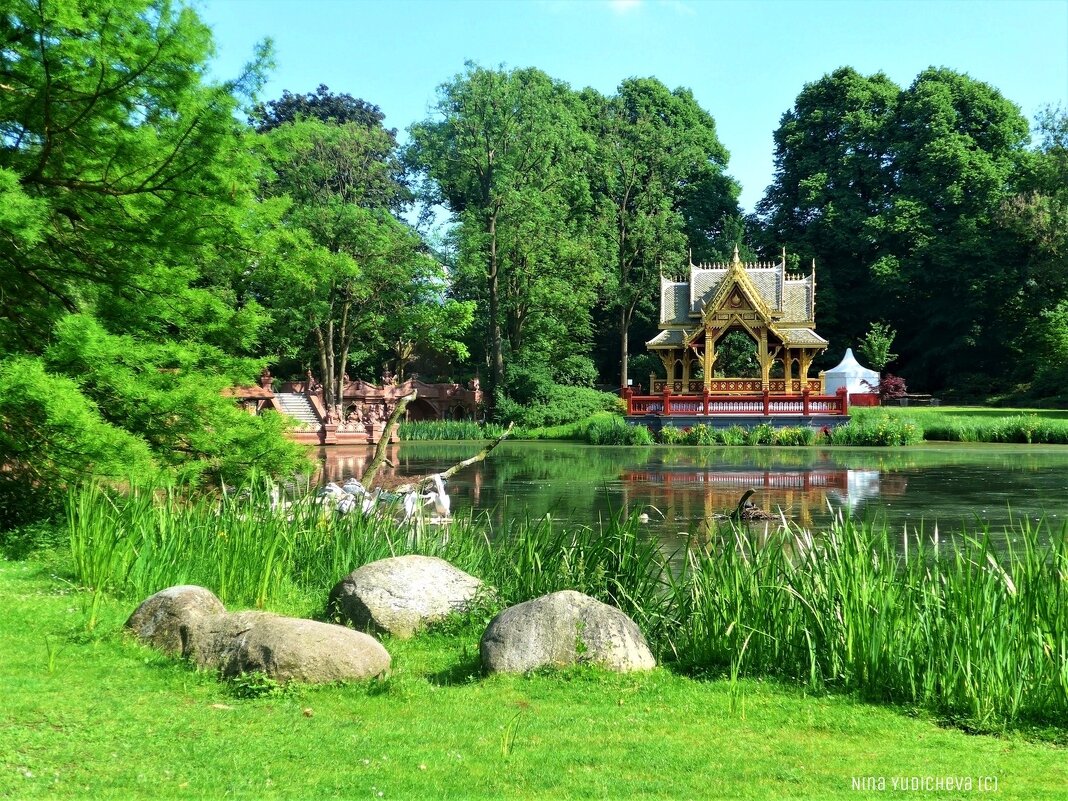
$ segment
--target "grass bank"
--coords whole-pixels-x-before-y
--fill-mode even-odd
[[[1010,409],[970,407],[884,407],[878,410],[868,409],[854,411],[857,418],[874,417],[878,414],[890,419],[910,423],[921,430],[923,439],[930,441],[1048,444],[1068,444],[1068,410]]]
[[[998,799],[1061,799],[1068,780],[1066,749],[1012,735],[994,738],[941,728],[927,718],[834,695],[811,696],[796,688],[759,680],[693,679],[662,669],[643,675],[617,676],[591,670],[482,678],[475,664],[479,628],[463,624],[409,641],[384,640],[395,661],[388,681],[360,686],[301,688],[254,697],[136,643],[120,632],[133,604],[108,596],[97,609],[98,625],[91,633],[85,627],[92,599],[71,580],[67,561],[0,562],[0,681],[5,690],[0,712],[0,797],[26,799],[312,799],[329,798],[592,799],[767,798],[885,799],[895,778],[969,780],[974,793],[980,779],[995,779]],[[957,799],[974,794],[936,788],[923,798]],[[869,782],[867,791],[854,789],[854,779]],[[871,785],[881,777],[887,790]]]
[[[496,424],[488,423],[483,424],[470,421],[435,420],[431,421],[419,421],[403,422],[399,424],[398,435],[403,441],[472,440],[496,439],[503,433],[504,427]]]
[[[355,567],[392,554],[419,553],[443,557],[499,589],[498,608],[560,589],[577,589],[620,608],[639,624],[658,657],[684,670],[760,678],[774,676],[817,691],[851,691],[871,700],[913,704],[983,731],[1030,723],[1068,727],[1068,529],[1049,531],[1024,523],[1006,536],[1010,550],[998,553],[985,536],[951,540],[889,533],[884,527],[841,520],[816,537],[792,527],[767,534],[732,528],[717,530],[682,554],[664,554],[635,517],[612,519],[598,528],[561,528],[544,519],[522,521],[495,533],[472,521],[456,521],[445,538],[436,528],[413,530],[378,519],[323,517],[318,508],[308,506],[289,517],[267,513],[265,492],[254,506],[181,501],[173,496],[113,496],[92,488],[73,497],[69,525],[77,584],[92,588],[88,623],[94,624],[108,596],[135,602],[164,587],[192,582],[212,588],[228,606],[258,606],[301,615],[320,614],[331,586]]]
[[[532,428],[518,428],[515,433],[515,438],[526,440],[556,440],[577,441],[595,445],[646,445],[653,444],[654,440],[649,430],[642,426],[632,426],[627,424],[619,413],[607,411],[602,411],[582,419],[558,425]]]

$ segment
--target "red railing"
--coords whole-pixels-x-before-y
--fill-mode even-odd
[[[710,383],[710,392],[714,394],[759,394],[761,390],[761,378],[713,378]],[[811,393],[819,394],[823,389],[821,378],[792,379],[788,388],[785,378],[771,378],[769,382],[769,391],[774,394],[781,394],[789,392],[799,393],[805,385]],[[703,379],[692,379],[687,381],[675,380],[654,379],[652,383],[652,392],[659,393],[669,386],[672,392],[679,394],[702,394],[704,387]]]
[[[669,390],[656,395],[636,395],[628,388],[624,393],[628,415],[704,416],[755,415],[769,416],[780,415],[844,415],[848,413],[849,399],[845,389],[841,389],[834,395],[813,395],[807,390],[795,395],[776,394],[766,391],[759,394],[741,395],[714,395],[707,393],[700,395],[675,395]]]

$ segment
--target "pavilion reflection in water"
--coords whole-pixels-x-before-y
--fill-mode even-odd
[[[668,520],[684,521],[707,520],[734,510],[741,496],[748,489],[756,490],[750,501],[777,517],[781,511],[788,521],[807,527],[828,519],[832,511],[853,514],[863,502],[876,498],[883,494],[898,495],[904,493],[904,476],[884,477],[879,470],[811,467],[800,469],[684,469],[656,468],[627,470],[622,475],[627,507],[652,506],[660,510]]]

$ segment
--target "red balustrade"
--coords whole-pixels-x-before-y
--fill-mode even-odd
[[[629,389],[624,392],[628,415],[644,415],[648,414],[698,416],[761,415],[765,416],[788,415],[810,416],[815,415],[844,415],[848,413],[849,399],[845,391],[841,390],[834,395],[818,395],[806,390],[798,394],[773,394],[767,390],[759,394],[701,395],[676,395],[668,388],[659,395],[636,395]]]

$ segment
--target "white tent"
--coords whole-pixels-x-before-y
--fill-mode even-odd
[[[848,393],[866,393],[877,392],[880,376],[878,372],[864,367],[855,359],[851,348],[848,348],[841,363],[832,369],[824,372],[825,384],[825,393],[834,395],[840,388],[845,387]],[[864,383],[866,380],[871,386]]]

